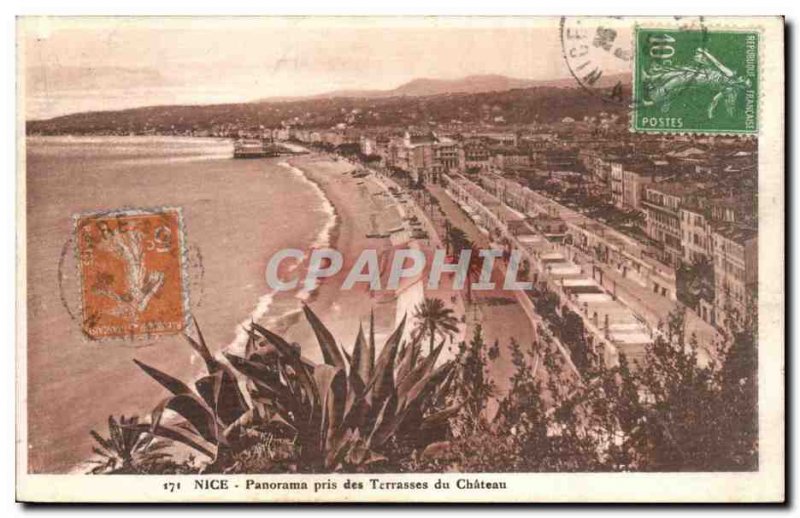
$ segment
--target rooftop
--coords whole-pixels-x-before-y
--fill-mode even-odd
[[[758,231],[757,227],[750,225],[738,223],[719,223],[714,225],[714,231],[730,240],[731,240],[740,244],[744,244],[752,239],[758,238]]]
[[[697,188],[695,185],[675,182],[662,182],[660,183],[649,184],[646,188],[650,191],[654,191],[669,195],[683,197],[696,192]]]

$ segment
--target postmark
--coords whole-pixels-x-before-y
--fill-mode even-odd
[[[630,24],[621,18],[609,17],[563,17],[560,22],[560,35],[563,57],[570,73],[580,87],[590,94],[599,96],[609,102],[620,104],[628,104],[631,99],[630,81],[628,75],[632,58],[632,52]]]
[[[75,215],[75,240],[80,282],[80,322],[83,333],[92,340],[116,338],[145,338],[180,333],[186,325],[188,314],[188,286],[184,235],[181,211],[177,208],[127,210]]]
[[[758,132],[759,33],[755,31],[711,30],[672,30],[656,28],[638,27],[635,32],[634,73],[634,102],[632,106],[632,129],[639,132],[752,134]]]

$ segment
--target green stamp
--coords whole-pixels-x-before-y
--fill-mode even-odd
[[[673,30],[637,28],[635,39],[634,94],[632,127],[635,131],[666,133],[757,133],[758,127],[759,33],[750,31]]]

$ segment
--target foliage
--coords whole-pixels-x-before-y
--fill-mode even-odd
[[[443,338],[452,338],[452,335],[458,332],[458,321],[454,314],[452,309],[445,306],[443,300],[436,298],[425,298],[421,303],[416,306],[413,314],[416,324],[414,331],[415,335],[420,338],[427,336],[429,337],[429,352],[433,353],[435,339],[437,335]]]
[[[441,407],[451,381],[453,362],[435,365],[445,343],[441,343],[427,356],[423,355],[418,338],[409,342],[402,342],[405,326],[405,318],[387,340],[376,360],[374,322],[371,318],[368,339],[360,329],[351,354],[341,349],[330,332],[308,307],[304,305],[304,312],[317,338],[325,362],[318,365],[302,357],[299,350],[279,336],[256,324],[252,324],[250,344],[244,357],[224,354],[233,366],[246,377],[253,409],[246,415],[277,430],[281,430],[296,441],[302,470],[357,470],[389,460],[391,443],[422,446],[435,439],[456,409]]]
[[[449,122],[454,119],[467,123],[485,121],[487,114],[483,107],[489,104],[501,110],[493,115],[502,115],[509,124],[519,124],[557,122],[567,115],[579,121],[586,115],[595,115],[601,111],[618,110],[622,113],[622,107],[610,106],[599,96],[587,96],[579,89],[567,89],[552,86],[502,91],[425,97],[405,96],[378,98],[339,97],[331,99],[309,99],[274,102],[263,102],[193,106],[156,106],[124,110],[73,114],[44,121],[27,121],[26,130],[30,133],[53,134],[135,132],[151,131],[173,133],[197,130],[206,130],[232,137],[242,129],[266,127],[276,128],[289,119],[302,128],[328,128],[344,122],[353,127],[385,126],[396,127],[415,125],[423,118],[430,121]],[[354,109],[359,109],[360,113],[348,121]]]
[[[169,445],[163,441],[156,440],[154,436],[136,427],[140,419],[136,416],[126,418],[123,414],[118,420],[110,415],[108,419],[108,437],[104,437],[94,430],[90,432],[96,443],[92,450],[97,457],[89,462],[95,466],[90,470],[90,474],[131,474],[139,472],[152,470],[157,464],[162,464],[169,455],[162,450]]]
[[[230,367],[217,360],[210,352],[201,333],[195,322],[197,333],[196,341],[187,334],[187,340],[204,361],[208,374],[198,379],[194,384],[194,390],[181,381],[157,369],[137,360],[133,361],[149,375],[168,390],[172,394],[160,402],[151,413],[150,424],[138,424],[135,429],[148,431],[154,435],[181,443],[213,459],[224,462],[232,446],[230,440],[240,424],[240,420],[249,416],[251,411],[240,390],[237,379]],[[182,419],[176,423],[167,423],[163,418],[166,411],[173,412]]]
[[[109,438],[91,431],[98,444],[92,473],[151,473],[184,472],[193,467],[170,459],[169,443],[189,446],[213,460],[204,470],[230,473],[352,471],[562,472],[567,471],[737,471],[758,469],[758,446],[755,330],[746,320],[728,334],[709,363],[703,365],[695,339],[685,340],[684,311],[674,311],[659,331],[641,363],[631,364],[623,354],[613,368],[594,361],[584,364],[581,379],[565,375],[565,362],[550,332],[540,325],[532,347],[523,347],[512,339],[508,347],[513,370],[507,392],[501,395],[493,382],[495,360],[501,357],[498,343],[488,348],[479,325],[468,343],[461,343],[455,360],[437,365],[444,341],[425,356],[420,333],[404,342],[405,318],[377,354],[373,317],[367,334],[360,328],[351,352],[343,349],[309,307],[303,307],[323,356],[321,365],[302,357],[300,347],[253,323],[243,355],[224,354],[233,369],[211,355],[200,333],[189,342],[205,361],[208,372],[192,388],[152,367],[138,363],[147,373],[171,392],[153,411],[148,424],[133,418],[109,419]],[[174,422],[163,417],[168,410],[182,420]],[[572,320],[567,310],[563,322]],[[245,386],[247,399],[238,387]]]
[[[590,364],[578,385],[564,384],[548,333],[539,333],[540,340],[533,348],[525,350],[513,340],[510,345],[512,363],[515,368],[509,391],[501,401],[496,417],[490,422],[468,421],[475,407],[463,392],[457,392],[465,403],[454,423],[473,422],[473,432],[454,436],[445,452],[432,459],[423,458],[416,461],[413,468],[425,471],[452,469],[471,472],[502,471],[546,472],[555,471],[736,471],[757,469],[757,406],[754,332],[739,332],[719,351],[721,361],[700,365],[696,342],[684,340],[683,311],[674,311],[639,365],[631,365],[623,354],[615,367]]]
[[[571,310],[566,305],[562,307],[563,323],[560,328],[559,339],[569,348],[571,358],[578,369],[582,372],[588,368],[591,360],[590,352],[585,331],[582,317],[577,313]]]
[[[153,367],[137,361],[141,368],[172,393],[152,411],[150,423],[125,422],[125,430],[131,434],[159,436],[192,448],[213,460],[204,470],[232,472],[256,469],[268,472],[316,471],[377,469],[399,453],[423,447],[446,434],[449,418],[456,414],[458,407],[446,407],[456,365],[452,362],[437,363],[444,340],[427,355],[423,354],[419,336],[404,342],[405,318],[392,333],[376,358],[374,320],[371,316],[368,339],[360,328],[351,354],[341,348],[330,332],[308,307],[304,306],[304,313],[316,336],[324,361],[319,365],[302,356],[299,347],[253,322],[248,330],[250,336],[243,355],[222,353],[235,371],[212,356],[199,330],[197,340],[187,337],[193,347],[204,359],[209,374],[195,382],[195,389]],[[178,423],[166,422],[164,415],[168,409],[182,419]],[[235,370],[241,375],[250,400],[243,397]]]
[[[697,309],[701,299],[708,301],[712,301],[714,296],[714,270],[713,265],[707,258],[701,257],[690,265],[682,264],[676,271],[676,295],[678,299],[689,307]]]
[[[480,278],[483,266],[483,262],[477,247],[473,245],[470,245],[471,250],[469,262],[467,269],[467,298],[468,302],[472,303],[472,284]]]
[[[642,453],[642,469],[665,471],[729,470],[757,469],[757,394],[754,333],[747,331],[737,333],[720,349],[721,363],[711,360],[707,366],[698,365],[698,346],[693,336],[687,343],[684,337],[685,310],[672,313],[661,334],[647,350],[643,364],[636,376],[639,391],[644,397],[640,428],[638,432]]]
[[[496,388],[489,373],[489,358],[492,354],[492,348],[487,349],[484,341],[481,325],[476,325],[472,338],[468,344],[461,342],[456,359],[458,366],[455,391],[459,403],[464,410],[460,413],[462,432],[476,429],[485,418],[484,412],[489,398],[493,397],[496,393]]]
[[[470,249],[472,248],[472,244],[463,230],[455,226],[448,226],[446,236],[447,243],[452,251],[453,254],[457,256],[461,251]]]

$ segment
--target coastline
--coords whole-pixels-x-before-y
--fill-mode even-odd
[[[376,342],[381,345],[384,337],[391,333],[396,321],[396,296],[373,292],[361,283],[344,292],[340,287],[350,268],[363,250],[369,248],[381,250],[391,248],[391,241],[387,238],[367,238],[373,224],[385,230],[402,224],[402,218],[397,209],[389,207],[380,196],[374,196],[379,190],[348,174],[355,168],[351,163],[329,158],[317,152],[301,157],[296,157],[278,164],[301,175],[313,186],[322,200],[323,210],[329,213],[329,219],[310,248],[328,247],[336,249],[344,255],[344,262],[341,271],[332,277],[321,280],[313,290],[299,289],[288,292],[267,294],[263,297],[271,297],[269,307],[262,316],[262,324],[290,341],[300,344],[304,355],[315,361],[322,360],[314,335],[302,313],[302,303],[306,304],[315,312],[336,338],[340,345],[349,351],[352,347],[360,325],[366,326],[373,311],[375,319]]]
[[[392,238],[368,238],[366,234],[387,234],[388,230],[403,225],[403,209],[388,193],[387,186],[374,178],[362,179],[353,177],[350,173],[356,168],[353,164],[317,153],[273,163],[291,174],[296,174],[313,187],[321,203],[320,208],[310,208],[325,212],[328,218],[308,245],[309,249],[324,247],[335,248],[344,255],[344,263],[340,273],[323,280],[312,290],[301,288],[284,292],[267,291],[258,296],[255,306],[236,325],[234,339],[215,351],[217,355],[226,350],[241,355],[247,336],[244,327],[252,321],[256,321],[292,342],[300,344],[304,355],[315,362],[322,361],[316,338],[302,311],[303,302],[311,307],[345,350],[351,351],[360,325],[367,329],[370,315],[374,310],[376,341],[378,351],[399,320],[425,296],[420,279],[412,280],[394,292],[373,292],[363,283],[356,284],[351,290],[343,291],[340,287],[353,264],[364,249],[390,250],[402,243],[416,247],[422,244],[397,234]],[[77,463],[69,472],[85,474],[88,458]],[[191,370],[199,374],[204,367],[191,357]],[[413,325],[410,320],[405,328],[407,334]]]
[[[238,325],[235,331],[235,339],[222,349],[237,354],[242,354],[248,336],[245,328],[251,322],[264,323],[271,322],[273,330],[283,321],[294,323],[300,315],[302,309],[298,308],[288,310],[274,307],[276,300],[279,296],[281,301],[290,297],[310,305],[317,299],[319,286],[311,290],[301,289],[293,290],[286,293],[273,291],[269,291],[260,296],[255,307]],[[327,217],[325,222],[310,245],[309,249],[328,247],[336,248],[338,240],[341,219],[335,207],[317,181],[310,178],[306,172],[283,160],[275,164],[295,175],[312,188],[318,198]],[[298,266],[293,266],[288,272],[296,270]],[[286,300],[286,305],[290,304],[291,300]]]
[[[285,292],[273,292],[263,285],[265,292],[257,296],[254,307],[226,326],[229,334],[231,324],[235,325],[234,338],[213,351],[219,357],[224,350],[240,355],[247,336],[244,326],[255,320],[288,340],[300,344],[304,355],[317,362],[322,361],[316,338],[302,311],[302,303],[309,305],[347,351],[351,350],[360,324],[368,325],[370,313],[374,308],[376,340],[379,347],[391,332],[395,323],[396,298],[372,294],[362,283],[347,291],[339,290],[349,268],[364,248],[380,248],[392,246],[388,239],[366,239],[366,228],[372,215],[394,213],[396,219],[387,220],[384,229],[399,224],[400,216],[395,209],[389,211],[382,205],[373,203],[372,193],[359,189],[359,180],[348,174],[355,168],[352,164],[315,153],[304,157],[272,162],[289,174],[297,175],[312,188],[320,202],[319,209],[309,205],[309,210],[324,211],[328,217],[312,240],[306,243],[308,250],[320,247],[330,247],[339,250],[345,257],[345,264],[341,273],[320,283],[314,289],[306,291],[303,287]],[[68,472],[76,474],[86,473],[90,456],[77,462]],[[197,375],[203,371],[202,363],[189,354],[187,367]],[[213,331],[204,327],[203,332],[208,337]],[[258,267],[263,271],[265,264]]]
[[[271,254],[282,248],[305,248],[316,239],[326,220],[324,213],[305,209],[320,206],[318,196],[300,178],[277,165],[276,160],[238,161],[218,158],[219,142],[199,140],[188,145],[165,139],[96,138],[89,144],[61,139],[42,139],[26,149],[29,245],[27,253],[28,343],[26,360],[36,374],[30,378],[27,386],[28,426],[31,433],[27,459],[29,470],[36,473],[62,473],[72,471],[91,454],[91,429],[105,432],[109,414],[147,415],[164,395],[164,389],[135,365],[134,358],[183,380],[194,380],[203,366],[180,333],[131,344],[123,340],[87,342],[70,311],[80,300],[80,286],[74,254],[67,253],[65,261],[58,260],[73,229],[72,214],[128,206],[145,207],[159,205],[182,206],[187,225],[186,241],[190,250],[196,251],[189,262],[191,311],[214,353],[234,341],[238,324],[258,306],[272,305],[264,278],[264,267]],[[163,181],[169,181],[173,189],[163,190]],[[75,160],[61,160],[62,154]]]

